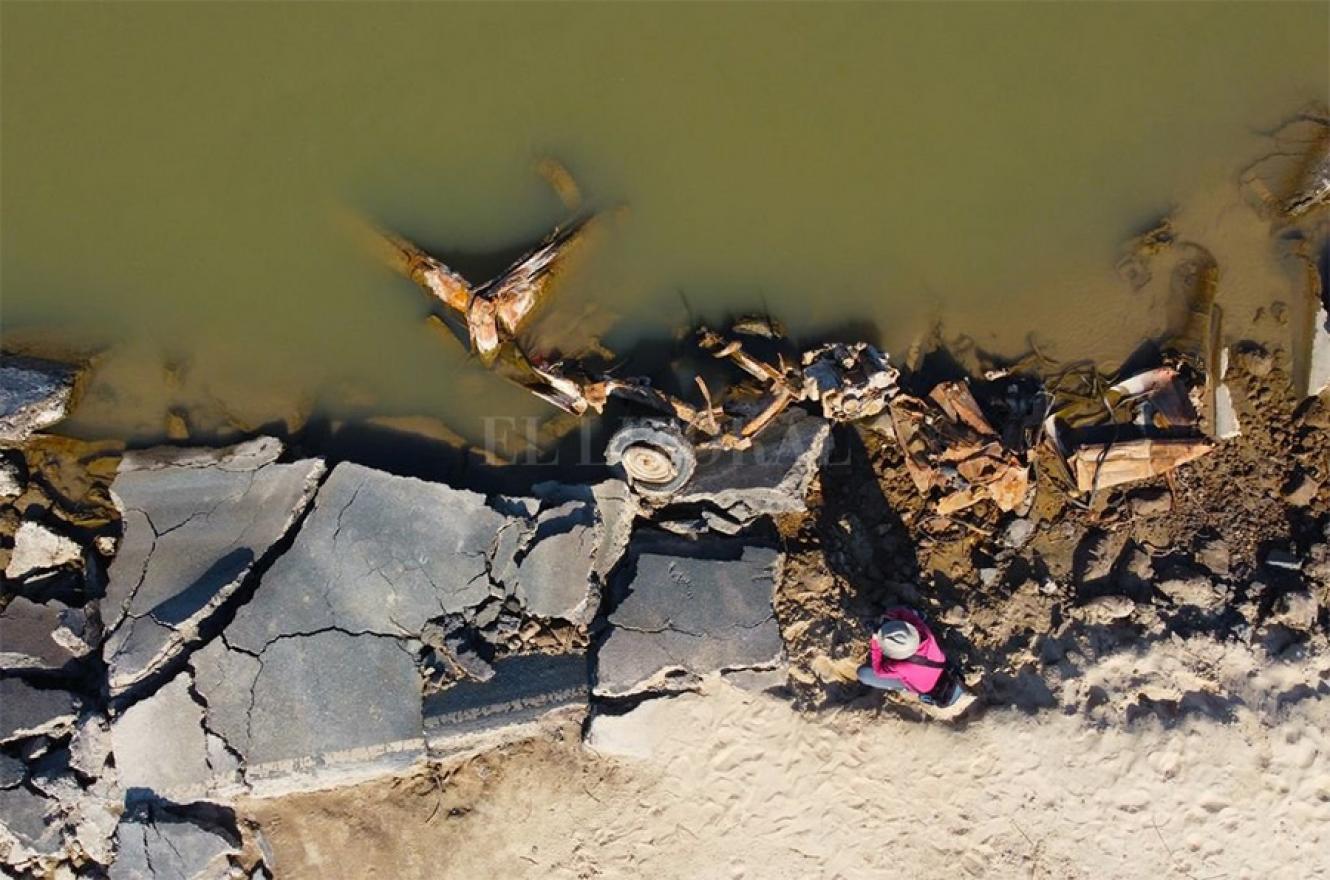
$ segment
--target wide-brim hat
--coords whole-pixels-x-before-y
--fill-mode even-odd
[[[884,654],[890,659],[903,660],[910,658],[919,650],[920,638],[917,628],[907,621],[897,620],[888,620],[883,623],[877,633],[879,644]]]

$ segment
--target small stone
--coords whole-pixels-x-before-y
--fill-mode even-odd
[[[1196,555],[1196,560],[1213,574],[1223,576],[1230,573],[1231,559],[1231,554],[1227,544],[1218,537],[1204,540],[1198,544]]]
[[[1156,588],[1177,605],[1190,605],[1208,609],[1214,608],[1223,601],[1224,596],[1207,577],[1198,573],[1168,578],[1159,582]]]
[[[967,622],[969,618],[968,612],[961,605],[953,605],[946,610],[940,618],[941,622],[949,626],[960,626]]]
[[[1058,594],[1061,590],[1061,586],[1055,581],[1050,579],[1045,581],[1040,585],[1039,590],[1043,595],[1050,596]]]
[[[986,587],[991,587],[997,582],[999,575],[999,570],[995,568],[987,567],[979,569],[978,573],[982,584]]]
[[[1276,606],[1271,621],[1296,630],[1310,630],[1315,626],[1319,612],[1319,606],[1315,598],[1306,589],[1283,594],[1276,602]]]
[[[1109,622],[1130,616],[1135,611],[1135,605],[1129,597],[1121,595],[1104,595],[1093,598],[1080,608],[1086,619],[1091,622]]]
[[[1171,495],[1167,489],[1154,487],[1135,490],[1129,494],[1128,500],[1133,516],[1144,518],[1161,515],[1169,512],[1172,507],[1172,500]]]
[[[7,499],[21,495],[25,488],[18,465],[6,459],[0,459],[0,499]]]
[[[1268,552],[1264,560],[1265,565],[1292,571],[1300,571],[1301,563],[1287,548],[1275,547]]]
[[[25,521],[19,527],[15,535],[13,552],[5,571],[6,578],[20,579],[34,572],[52,569],[78,562],[82,555],[82,548],[71,539],[56,533],[42,524],[32,521]]]
[[[94,539],[94,546],[98,553],[106,558],[110,558],[115,555],[117,548],[117,539],[113,536],[100,536]]]
[[[1017,518],[1008,525],[1001,536],[1001,542],[1007,547],[1013,549],[1019,549],[1027,543],[1035,531],[1035,525],[1031,520],[1024,518]]]
[[[1306,474],[1299,472],[1292,477],[1284,487],[1282,493],[1285,500],[1289,505],[1296,507],[1305,507],[1312,503],[1320,489],[1319,483]]]

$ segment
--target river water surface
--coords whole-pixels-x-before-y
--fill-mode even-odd
[[[997,352],[1021,352],[1030,334],[1061,356],[1120,357],[1159,321],[1113,274],[1121,241],[1191,194],[1230,180],[1272,126],[1309,101],[1326,99],[1330,62],[1330,4],[1156,3],[1120,4],[703,4],[5,3],[0,9],[0,296],[5,339],[43,331],[114,346],[75,430],[149,439],[162,430],[165,409],[206,399],[258,424],[303,401],[326,413],[432,414],[475,437],[486,414],[534,412],[541,405],[504,386],[424,327],[425,299],[369,259],[338,218],[361,213],[449,252],[484,254],[530,245],[566,213],[532,163],[556,155],[574,174],[591,206],[626,206],[554,308],[606,318],[609,345],[623,352],[641,338],[667,336],[691,319],[767,309],[798,334],[819,334],[849,323],[898,353],[936,322]]]

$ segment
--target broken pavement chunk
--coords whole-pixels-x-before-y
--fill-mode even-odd
[[[595,692],[603,696],[623,696],[658,687],[675,688],[687,685],[706,673],[728,669],[770,667],[782,659],[782,643],[772,607],[775,570],[780,555],[775,550],[730,539],[699,542],[650,538],[638,540],[630,549],[631,559],[615,590],[623,597],[608,619],[611,628],[596,658]]]
[[[52,425],[64,418],[72,404],[81,371],[79,366],[43,359],[0,354],[0,442],[22,443],[34,433]]]
[[[13,598],[0,614],[0,669],[8,670],[25,669],[57,671],[83,656],[92,648],[84,640],[89,623],[84,609],[71,608],[55,600],[40,605],[20,596]]]
[[[404,637],[417,635],[428,620],[476,606],[490,597],[489,552],[507,517],[487,504],[484,495],[412,478],[395,476],[351,463],[339,463],[320,491],[292,546],[267,570],[253,599],[240,609],[225,633],[229,646],[257,655],[279,638],[326,629]]]
[[[108,873],[110,880],[201,880],[229,876],[226,856],[239,853],[240,842],[230,830],[217,827],[206,827],[182,815],[176,815],[162,808],[154,808],[142,815],[127,817],[120,822],[116,831],[118,851]]]
[[[57,855],[63,851],[62,824],[58,814],[58,802],[28,788],[20,786],[14,788],[0,789],[0,852],[5,854],[5,863],[20,864],[40,857]]]
[[[191,683],[188,672],[182,672],[151,695],[128,707],[112,724],[111,737],[120,784],[132,794],[135,789],[175,800],[187,800],[203,794],[213,774],[208,762],[208,746],[203,725],[203,709],[190,693]]]
[[[61,689],[36,687],[19,678],[2,678],[0,682],[0,743],[34,735],[52,733],[72,725],[77,713],[77,701],[73,694]]]
[[[82,558],[82,548],[73,540],[57,533],[46,526],[34,521],[23,521],[14,535],[14,546],[10,560],[5,569],[5,576],[11,579],[21,579],[33,573],[63,567],[77,563]]]
[[[763,515],[775,515],[806,510],[806,496],[814,478],[830,453],[831,443],[830,423],[792,408],[783,413],[748,449],[730,451],[711,448],[699,449],[699,462],[692,478],[670,499],[669,504],[705,506],[714,516],[703,515],[713,527],[732,534]]]
[[[118,693],[142,681],[198,637],[199,628],[237,591],[254,565],[285,535],[312,499],[325,467],[319,458],[277,465],[282,444],[271,438],[262,438],[222,450],[161,449],[127,455],[111,489],[124,513],[124,538],[110,569],[104,611],[109,634],[104,649],[111,692]]]
[[[494,664],[494,678],[485,683],[464,681],[426,699],[424,705],[424,726],[431,750],[451,750],[471,742],[478,736],[511,736],[557,709],[586,706],[589,695],[589,671],[587,658],[582,655],[527,654],[503,659]]]

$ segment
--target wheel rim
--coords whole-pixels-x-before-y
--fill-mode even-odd
[[[633,481],[651,484],[664,484],[673,479],[678,473],[677,465],[667,453],[654,446],[639,444],[630,447],[623,452],[622,466]]]

